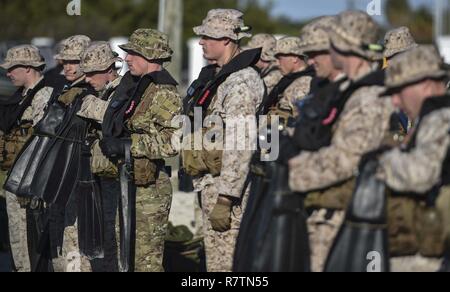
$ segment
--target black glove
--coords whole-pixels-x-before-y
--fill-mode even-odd
[[[130,139],[108,138],[104,138],[104,139],[100,141],[100,147],[104,155],[108,157],[108,158],[115,159],[123,158],[125,155],[125,144],[130,143]]]
[[[301,151],[292,138],[287,135],[284,134],[280,136],[280,145],[279,150],[280,154],[279,155],[278,162],[282,164],[287,165],[289,161],[290,160],[296,156],[300,154]]]
[[[387,145],[383,146],[382,146],[378,149],[371,152],[369,152],[364,155],[363,156],[360,162],[359,166],[360,172],[368,162],[374,160],[378,160],[379,157],[386,152],[392,150],[392,147]]]

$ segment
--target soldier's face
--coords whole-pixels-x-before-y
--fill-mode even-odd
[[[21,87],[25,85],[26,83],[27,77],[29,70],[29,68],[23,67],[14,67],[10,69],[9,69],[7,73],[7,77],[10,78],[11,82],[15,85],[13,86]]]
[[[277,57],[279,68],[283,76],[289,75],[289,74],[294,72],[297,67],[296,64],[300,61],[301,61],[299,57],[295,56],[287,55],[278,55]]]
[[[445,94],[445,87],[443,82],[436,81],[430,80],[424,80],[424,81],[411,85],[406,86],[400,90],[392,96],[392,101],[394,106],[400,109],[408,115],[408,117],[414,120],[419,116],[423,104],[426,99],[433,96],[439,96]]]
[[[398,92],[392,96],[392,101],[394,106],[402,110],[408,117],[415,120],[418,116],[424,100],[423,95],[424,97],[424,89],[421,83],[418,84],[411,85],[403,88]]]
[[[325,78],[329,78],[334,68],[331,56],[328,52],[317,52],[319,53],[314,53],[308,54],[308,65],[313,66],[315,70],[318,77]]]
[[[80,78],[83,74],[82,70],[80,68],[80,62],[78,61],[71,61],[63,60],[63,66],[65,78],[70,82],[73,82]]]
[[[86,73],[86,82],[90,84],[96,91],[101,91],[105,88],[109,81],[109,74],[108,70],[103,72],[98,72]]]
[[[139,55],[129,51],[125,59],[129,68],[130,72],[133,76],[142,76],[149,73],[153,71],[155,71],[152,66],[152,63],[151,63],[143,57]]]
[[[215,39],[204,36],[200,39],[200,40],[199,44],[202,46],[203,50],[203,57],[208,60],[219,60],[223,55],[225,51],[227,45],[230,41],[226,39]]]

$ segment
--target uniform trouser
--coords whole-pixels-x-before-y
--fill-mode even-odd
[[[169,215],[172,201],[172,186],[167,173],[161,172],[159,178],[156,183],[148,187],[138,187],[136,197],[136,245],[135,268],[135,272],[164,272],[163,263],[164,245],[167,232]]]
[[[343,211],[336,211],[332,213],[330,218],[327,210],[323,209],[315,211],[307,220],[310,244],[311,260],[311,271],[316,272],[323,272],[325,267],[326,261],[335,239],[344,220],[345,215]]]
[[[228,231],[223,233],[214,231],[209,220],[210,215],[216,204],[219,195],[215,185],[208,185],[201,193],[201,200],[203,215],[204,238],[207,270],[209,272],[232,272],[233,268],[233,260],[235,249],[237,239],[243,214],[248,196],[248,191],[245,195],[241,206],[234,206],[231,215],[232,222],[231,224],[232,228]]]
[[[15,195],[5,191],[6,197],[8,217],[8,221],[10,242],[11,252],[17,272],[31,272],[30,260],[28,250],[27,236],[27,232],[26,209],[22,208],[21,207]]]
[[[104,258],[92,260],[91,263],[93,272],[118,272],[118,256],[116,230],[116,220],[118,204],[118,200],[120,193],[120,182],[116,179],[100,177],[99,180],[101,189],[102,203],[104,226]]]
[[[64,231],[64,236],[63,245],[58,258],[53,260],[54,272],[92,272],[91,266],[89,261],[86,257],[81,255],[79,247],[78,238],[78,227],[76,222],[73,226],[67,226]]]

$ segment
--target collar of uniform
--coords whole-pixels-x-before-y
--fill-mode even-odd
[[[119,76],[117,78],[107,84],[104,89],[99,92],[100,96],[104,98],[109,98],[110,96],[105,97],[104,95],[107,93],[112,93],[114,89],[118,87],[123,77]]]
[[[348,77],[342,72],[338,74],[334,79],[334,80],[331,81],[333,82],[338,82]]]
[[[262,52],[261,48],[256,49],[252,49],[244,51],[240,53],[236,56],[228,63],[223,66],[218,73],[216,78],[220,78],[220,76],[228,75],[246,68],[249,67],[255,66],[259,60]]]
[[[173,78],[167,70],[164,69],[160,71],[156,71],[143,76],[142,78],[151,78],[152,80],[155,84],[166,85],[172,85],[176,86],[178,85],[177,81]]]
[[[22,91],[22,96],[25,97],[28,93],[28,92],[36,87],[44,78],[44,76],[41,76],[32,86],[28,88],[24,88],[23,93]]]
[[[117,78],[107,84],[106,89],[109,89],[117,87],[120,83],[122,78],[123,77],[119,76]]]
[[[70,86],[71,87],[73,87],[85,81],[85,75],[82,76],[78,79],[73,82]]]

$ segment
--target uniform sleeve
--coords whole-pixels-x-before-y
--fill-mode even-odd
[[[290,161],[290,186],[294,191],[305,192],[326,188],[351,178],[356,170],[363,154],[377,149],[380,145],[388,129],[389,122],[389,118],[393,110],[390,101],[386,99],[378,99],[378,93],[363,92],[356,93],[348,102],[346,108],[342,114],[336,128],[331,145],[316,152],[304,152]]]
[[[243,78],[229,86],[224,101],[223,107],[225,111],[225,122],[226,124],[225,137],[236,137],[235,141],[249,141],[250,139],[249,131],[240,131],[236,132],[236,127],[231,127],[232,124],[241,127],[247,122],[250,122],[250,117],[255,117],[257,107],[263,95],[264,87],[262,80],[256,74]],[[222,167],[220,176],[216,178],[217,187],[220,195],[224,195],[240,199],[249,170],[249,166],[253,151],[250,150],[247,142],[245,150],[238,150],[242,148],[235,147],[234,150],[227,150],[223,151],[222,162]],[[239,80],[236,77],[235,81]]]
[[[311,85],[312,77],[302,77],[297,80],[292,84],[285,90],[284,97],[280,101],[280,108],[292,111],[293,113],[296,109],[295,104],[298,100],[302,100],[305,96],[309,94]]]
[[[53,92],[53,88],[49,87],[44,87],[36,93],[35,97],[34,97],[31,105],[32,113],[33,126],[34,126],[43,118],[49,101]]]
[[[96,121],[97,122],[102,123],[106,111],[110,102],[109,101],[105,101],[93,95],[89,95],[84,98],[80,111],[77,114],[78,116]]]
[[[398,192],[404,192],[425,193],[434,187],[439,181],[441,177],[443,162],[447,154],[450,143],[450,137],[449,133],[450,123],[450,111],[446,109],[429,116],[424,119],[417,134],[416,145],[410,152],[403,152],[399,149],[395,149],[383,155],[380,159],[380,164],[378,177],[386,182],[389,187]]]
[[[136,133],[132,134],[132,146],[131,148],[132,156],[137,158],[160,159],[175,157],[178,153],[172,142],[172,138],[179,129],[172,127],[172,119],[181,113],[181,97],[173,90],[161,90],[153,97],[156,101],[150,109],[148,109],[144,116],[137,121],[133,122],[136,128],[140,128]]]

